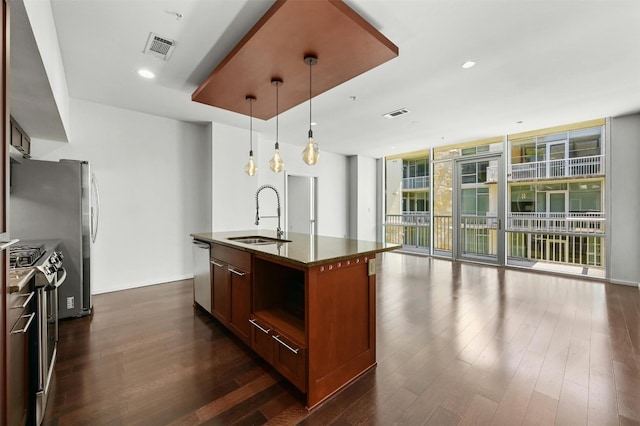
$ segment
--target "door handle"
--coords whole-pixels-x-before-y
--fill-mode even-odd
[[[272,337],[279,343],[286,348],[295,354],[298,354],[299,350],[298,348],[294,348],[289,345],[283,341],[279,338],[281,336],[277,335],[273,335]]]
[[[26,300],[22,303],[24,304],[20,305],[12,306],[11,309],[24,309],[29,303],[33,297],[34,296],[34,292],[33,291],[28,294],[22,294],[17,296],[20,297],[26,297]]]
[[[10,334],[19,334],[26,333],[28,330],[35,316],[35,312],[30,314],[24,315],[21,316],[20,319],[27,319],[26,325],[21,329],[15,329],[16,325],[17,327],[17,321],[14,327],[15,328],[10,331]]]
[[[266,329],[259,325],[255,320],[251,319],[249,319],[249,322],[260,330],[266,334],[270,334],[269,333],[271,329]]]
[[[243,276],[247,275],[247,272],[242,272],[230,267],[228,268],[230,272],[239,276]]]

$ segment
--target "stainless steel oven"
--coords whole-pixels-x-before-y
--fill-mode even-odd
[[[39,425],[43,418],[48,396],[51,378],[55,364],[57,353],[58,331],[58,287],[63,284],[66,277],[66,270],[61,267],[52,275],[50,283],[47,279],[47,284],[39,285],[38,280],[39,276],[36,274],[37,304],[37,315],[39,322],[39,359],[38,390],[36,394],[36,417]]]
[[[16,246],[10,252],[10,265],[16,267],[31,267],[36,270],[35,279],[36,309],[37,326],[38,365],[35,408],[37,425],[41,424],[46,407],[51,377],[56,362],[58,335],[58,289],[64,282],[66,278],[66,271],[62,266],[63,257],[61,252],[57,250],[57,243],[29,243]]]

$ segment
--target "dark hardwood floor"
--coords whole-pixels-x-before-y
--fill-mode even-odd
[[[58,358],[44,425],[247,425],[270,424],[349,425],[353,424],[460,425],[474,424],[527,425],[640,425],[640,291],[633,287],[392,253],[379,255],[377,289],[377,352],[378,366],[309,415],[294,388],[207,314],[192,306],[191,281],[182,281],[95,296],[93,316],[61,321]]]

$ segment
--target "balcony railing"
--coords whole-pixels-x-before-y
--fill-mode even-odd
[[[514,232],[507,232],[507,247],[509,259],[531,261],[539,261],[569,265],[588,267],[605,268],[605,237],[598,235],[588,236],[526,233]]]
[[[462,249],[463,253],[473,255],[496,255],[497,245],[497,231],[499,228],[499,220],[495,217],[491,216],[461,215],[460,220],[460,231]]]
[[[429,176],[419,176],[417,177],[403,178],[402,182],[402,186],[403,190],[414,189],[428,189],[430,183]]]
[[[430,222],[430,217],[429,213],[421,212],[404,212],[401,214],[387,214],[385,224],[388,225],[419,226],[429,226]]]
[[[571,234],[575,235],[588,234],[604,234],[606,230],[606,223],[605,214],[601,212],[587,212],[585,213],[509,213],[507,220],[507,230],[511,231],[526,232],[530,233],[541,232],[559,234]]]
[[[508,218],[507,239],[507,255],[509,259],[529,261],[539,261],[569,265],[603,268],[605,260],[604,246],[605,238],[605,217],[602,212],[572,213],[568,215],[561,213],[511,213]],[[429,250],[430,234],[430,214],[419,212],[406,212],[402,214],[386,216],[385,226],[387,242],[402,244],[406,249],[424,252]],[[496,217],[463,216],[460,230],[464,252],[468,254],[483,255],[495,254],[498,224]],[[435,215],[433,219],[433,253],[445,254],[451,252],[453,220],[451,216],[443,216]]]
[[[429,213],[421,212],[405,212],[401,214],[390,214],[386,215],[385,225],[386,241],[391,243],[402,244],[405,248],[414,249],[421,251],[428,250],[429,246],[430,232],[430,217]]]
[[[524,181],[542,179],[604,175],[605,169],[604,155],[593,156],[570,158],[555,160],[533,162],[514,164],[510,165],[509,181]]]

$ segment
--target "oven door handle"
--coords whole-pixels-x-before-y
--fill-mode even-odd
[[[62,267],[55,273],[62,271],[62,277],[56,279],[55,288],[57,288],[61,285],[63,284],[67,277],[67,272],[65,268],[63,267]]]

